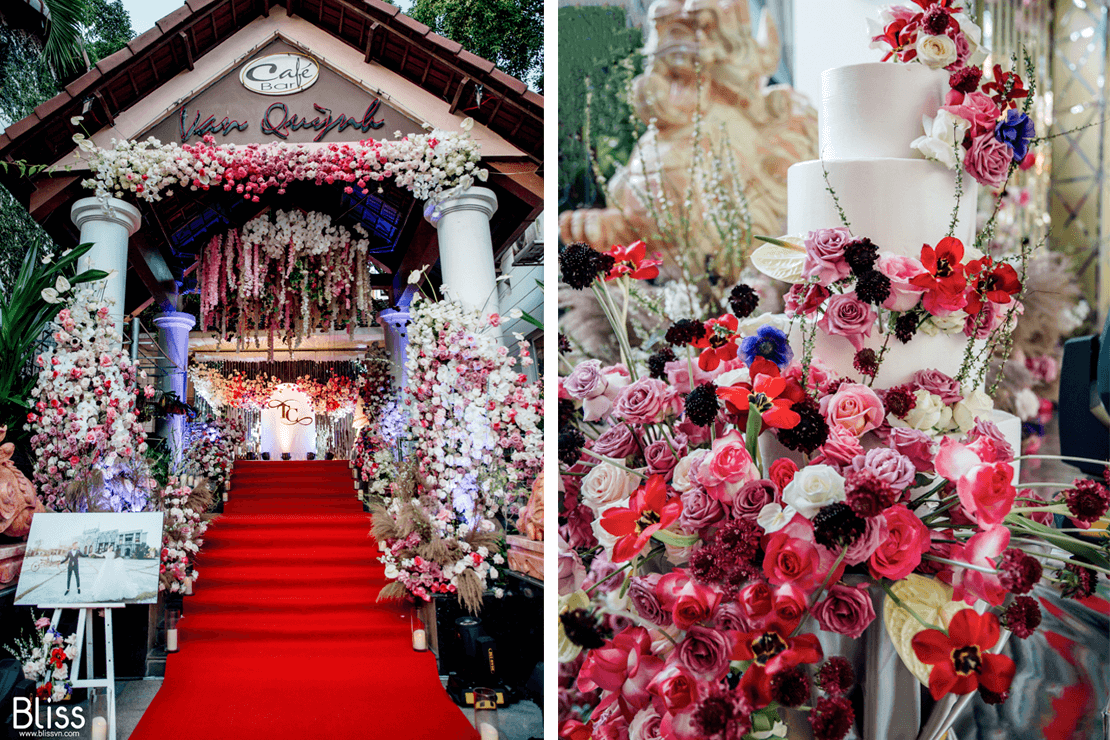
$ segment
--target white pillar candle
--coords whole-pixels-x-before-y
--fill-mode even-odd
[[[176,652],[178,649],[178,630],[176,627],[167,629],[167,652]]]
[[[222,495],[222,499],[225,503],[229,501],[229,493],[225,488]]]
[[[100,715],[93,718],[91,726],[91,736],[92,740],[107,740],[108,728],[106,719]]]
[[[184,586],[185,588],[184,593],[187,595],[193,595],[193,580],[191,577],[187,577],[184,582]]]
[[[413,646],[414,650],[422,651],[427,649],[426,631],[422,629],[417,629],[413,631]]]
[[[485,722],[481,722],[478,727],[479,733],[481,740],[499,740],[499,735],[498,730],[492,724]]]

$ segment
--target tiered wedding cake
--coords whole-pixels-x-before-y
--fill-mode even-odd
[[[798,235],[842,225],[834,193],[855,237],[867,237],[882,251],[918,258],[924,243],[934,246],[947,234],[957,199],[957,174],[942,164],[922,158],[910,145],[922,133],[922,117],[935,117],[948,91],[948,73],[918,64],[868,63],[825,70],[822,74],[822,96],[819,115],[819,160],[798,163],[788,169],[788,234]],[[952,334],[920,332],[906,345],[891,337],[874,385],[883,388],[906,382],[915,371],[927,366],[956,377],[968,342],[960,323]],[[815,355],[839,375],[856,376],[853,366],[854,348],[847,338],[818,332]],[[969,251],[974,241],[978,184],[964,173],[955,235]],[[864,345],[878,351],[886,339],[876,328]]]

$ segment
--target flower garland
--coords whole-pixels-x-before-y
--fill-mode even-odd
[[[360,429],[350,452],[350,457],[359,473],[361,480],[370,483],[369,493],[383,499],[392,496],[392,485],[396,477],[396,461],[390,449],[386,447],[383,439],[376,431],[374,425],[367,425]]]
[[[201,298],[200,325],[204,331],[214,327],[225,337],[233,327],[241,350],[251,331],[268,330],[271,357],[275,333],[280,332],[287,341],[299,343],[319,328],[330,329],[345,327],[352,331],[372,309],[370,276],[379,269],[368,261],[369,236],[360,224],[354,225],[355,234],[342,226],[334,224],[330,216],[316,212],[278,211],[271,220],[269,213],[246,223],[240,231],[232,229],[223,238],[215,234],[200,256],[199,289]]]
[[[1001,65],[994,65],[991,79],[984,81],[984,71],[980,66],[988,55],[982,44],[982,31],[957,4],[918,2],[918,7],[894,6],[882,9],[879,21],[869,20],[872,38],[871,47],[885,52],[883,59],[906,63],[916,62],[933,69],[944,69],[950,73],[950,91],[944,104],[933,119],[924,119],[924,134],[910,145],[927,158],[953,169],[959,164],[980,184],[997,188],[1005,182],[1013,166],[1031,167],[1034,159],[1029,146],[1035,135],[1035,127],[1028,114],[1033,95],[1016,72],[1003,72]],[[1021,98],[1024,102],[1020,111],[1016,109]]]
[[[75,510],[87,506],[68,490],[76,482],[87,486],[96,473],[110,480],[121,467],[138,464],[147,448],[144,432],[136,417],[136,388],[144,374],[119,347],[107,304],[94,297],[92,287],[78,287],[72,307],[59,312],[51,327],[55,346],[35,359],[41,369],[33,392],[34,410],[27,416],[32,425],[31,445],[35,453],[34,481],[48,508],[60,511]],[[114,511],[140,511],[146,508],[146,490],[131,485],[113,487],[107,494],[107,503]],[[148,398],[153,395],[153,386],[143,388]]]
[[[229,408],[263,410],[277,386],[286,383],[274,376],[258,376],[252,378],[237,370],[225,375],[214,365],[197,364],[190,366],[188,372],[196,393],[206,401],[212,409]],[[363,392],[362,380],[333,374],[324,382],[307,375],[296,378],[291,383],[300,391],[308,395],[313,405],[315,413],[339,417],[353,413],[357,402]]]
[[[229,482],[236,457],[241,446],[245,439],[245,434],[241,420],[228,417],[213,417],[190,425],[185,436],[182,473],[207,479],[210,490],[215,491],[225,488]]]
[[[467,133],[474,122],[468,118],[462,125],[465,133],[453,133],[437,130],[427,134],[401,136],[393,141],[366,140],[355,144],[335,144],[317,147],[279,142],[245,145],[217,145],[211,135],[194,144],[163,143],[152,137],[144,141],[113,140],[112,149],[100,148],[79,134],[75,136],[80,152],[85,154],[94,177],[81,181],[84,187],[95,190],[97,197],[131,197],[153,202],[172,195],[175,188],[197,191],[219,188],[255,202],[272,187],[280,196],[292,182],[309,182],[316,185],[346,183],[344,192],[368,194],[371,186],[391,179],[396,186],[408,190],[418,200],[446,198],[456,189],[465,190],[476,180],[485,181],[489,171],[479,167],[479,147]]]
[[[169,484],[161,492],[161,501],[164,512],[164,523],[159,582],[159,591],[181,592],[185,591],[185,580],[188,576],[197,579],[198,571],[191,566],[203,542],[203,536],[208,526],[201,513],[204,507],[197,504],[191,487],[180,482],[179,478],[171,477]]]
[[[70,666],[76,654],[76,634],[64,636],[52,626],[50,618],[44,616],[34,621],[35,638],[31,640],[17,640],[15,645],[5,646],[7,650],[21,662],[24,678],[36,682],[36,695],[38,699],[51,703],[63,701],[71,695]]]

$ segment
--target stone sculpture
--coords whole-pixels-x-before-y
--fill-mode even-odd
[[[35,486],[19,471],[11,460],[14,450],[14,444],[10,443],[0,444],[0,535],[22,539],[28,536],[33,514],[45,511],[45,507],[37,496]],[[5,438],[7,426],[0,426],[0,443]]]

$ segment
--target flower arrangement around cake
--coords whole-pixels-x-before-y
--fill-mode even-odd
[[[72,694],[71,666],[76,653],[76,634],[64,635],[51,625],[51,619],[45,616],[34,620],[34,630],[30,639],[19,637],[14,644],[5,645],[5,649],[21,662],[24,678],[36,682],[36,697],[44,702],[54,703],[67,700]]]
[[[33,433],[30,441],[34,454],[34,481],[48,508],[59,511],[81,511],[103,509],[118,511],[140,511],[146,508],[149,491],[145,487],[143,455],[147,447],[143,430],[136,416],[136,393],[144,374],[122,350],[109,313],[109,305],[97,297],[92,287],[85,285],[76,288],[72,306],[59,311],[51,326],[54,345],[35,359],[40,370],[37,383],[32,391],[33,409],[27,416]],[[149,398],[155,389],[145,385],[144,391]]]
[[[597,292],[622,350],[620,363],[568,359],[559,387],[560,533],[560,720],[562,737],[709,738],[785,737],[788,707],[804,710],[817,740],[843,739],[856,722],[851,664],[823,650],[818,631],[859,638],[882,612],[888,637],[905,665],[937,698],[977,692],[987,703],[1005,702],[1017,669],[1001,650],[1010,635],[1027,639],[1040,625],[1040,603],[1029,595],[1037,583],[1051,584],[1062,598],[1087,598],[1110,568],[1106,550],[1080,537],[1085,528],[1110,523],[1110,480],[1075,480],[1046,495],[1017,483],[1020,433],[994,413],[979,370],[966,361],[958,379],[918,361],[918,368],[891,388],[871,387],[889,341],[911,340],[928,322],[962,313],[952,325],[971,346],[976,339],[1005,352],[1008,323],[1022,296],[1020,274],[984,257],[969,259],[960,244],[944,239],[888,273],[877,247],[835,227],[803,239],[787,317],[754,316],[759,301],[746,285],[733,290],[730,313],[708,320],[677,320],[653,355],[630,347],[625,321],[634,269],[610,281],[612,258],[578,244],[560,250],[561,277],[571,288]],[[814,333],[852,348],[851,361],[831,367],[813,353]],[[881,326],[885,337],[871,353],[855,343]],[[1071,519],[1070,528],[1054,528],[1054,514]],[[801,339],[791,327],[809,321]]]

